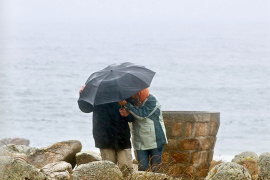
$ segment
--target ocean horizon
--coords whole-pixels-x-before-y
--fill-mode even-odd
[[[0,66],[0,139],[19,137],[30,139],[30,146],[37,147],[45,147],[60,141],[71,140],[78,140],[82,142],[83,150],[99,151],[95,148],[92,133],[92,113],[88,114],[82,113],[79,109],[77,103],[80,88],[91,74],[113,63],[130,62],[142,65],[156,72],[155,76],[149,89],[159,100],[163,111],[209,111],[220,112],[220,126],[214,151],[214,158],[229,160],[235,155],[245,151],[253,151],[259,155],[264,152],[270,152],[269,142],[270,138],[270,60],[270,25],[266,23],[249,24],[195,23],[162,24],[156,23],[134,24],[92,23],[60,23],[56,24],[44,23],[21,23],[1,27]]]

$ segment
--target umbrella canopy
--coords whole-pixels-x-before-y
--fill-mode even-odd
[[[92,112],[93,106],[103,104],[121,101],[126,99],[137,93],[142,90],[150,86],[152,80],[155,74],[155,72],[146,68],[143,66],[138,65],[128,62],[118,64],[112,64],[103,69],[92,74],[85,83],[86,85],[84,89],[80,94],[78,102],[84,104],[89,107],[86,107],[91,109]]]

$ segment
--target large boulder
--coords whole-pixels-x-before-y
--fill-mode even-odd
[[[158,173],[143,171],[136,171],[129,177],[128,178],[128,179],[133,180],[181,180],[181,178],[176,178],[166,175],[167,174]]]
[[[73,180],[80,180],[97,179],[101,179],[99,180],[105,179],[109,179],[118,180],[123,179],[123,177],[122,173],[117,165],[110,161],[94,161],[96,162],[91,162],[86,164],[82,164],[80,165],[74,170],[73,175]]]
[[[47,147],[38,149],[38,148],[31,147],[27,147],[22,145],[11,145],[3,146],[4,151],[8,151],[11,153],[22,153],[26,154],[28,163],[38,168],[41,168],[48,164],[55,162],[61,161],[65,161],[69,163],[70,163],[74,168],[76,164],[76,156],[75,158],[76,153],[80,152],[82,148],[82,145],[80,141],[74,140],[68,140],[70,141],[65,141],[59,142]]]
[[[206,180],[252,180],[251,176],[248,170],[244,167],[236,163],[232,162],[227,162],[216,165],[211,171],[210,171],[205,179]]]
[[[255,152],[247,151],[245,152],[243,152],[238,155],[237,155],[232,159],[232,163],[233,162],[237,163],[248,169],[251,175],[253,180],[257,180],[258,178],[258,161],[259,157],[258,156]]]
[[[209,171],[217,165],[222,163],[222,161],[221,160],[215,161],[217,160],[212,160],[210,164]]]
[[[263,153],[259,156],[258,165],[258,179],[261,180],[266,180],[270,179],[270,153],[268,152],[264,153]]]
[[[14,153],[7,150],[3,148],[0,148],[0,156],[7,156],[12,157],[16,159],[18,159],[27,163],[27,155],[23,153]]]
[[[71,164],[68,163],[64,161],[59,161],[61,162],[56,162],[48,164],[39,170],[47,176],[48,180],[69,180],[73,178],[71,178],[73,171],[72,173],[72,168]]]
[[[4,146],[5,145],[11,144],[18,145],[22,145],[29,146],[30,142],[30,141],[29,139],[21,138],[3,138],[5,139],[1,139],[0,142],[0,147]]]
[[[91,151],[83,151],[76,154],[76,160],[77,166],[81,165],[82,164],[86,164],[90,162],[99,161],[103,160],[102,159],[99,153],[98,153]]]
[[[38,151],[38,148],[30,147],[23,145],[19,145],[9,144],[5,146],[4,145],[1,149],[0,147],[0,151],[7,153],[7,152],[12,153],[19,153],[30,154],[36,151],[37,149]]]
[[[46,175],[40,172],[39,169],[38,169],[31,165],[26,163],[26,162],[19,160],[21,159],[17,159],[7,156],[0,156],[0,175],[1,179],[6,180],[4,179],[17,180],[47,180],[46,177]]]
[[[235,156],[232,160],[232,162],[236,162],[243,161],[251,159],[257,160],[259,159],[258,155],[254,152],[250,151],[245,151],[247,152],[243,152],[237,155],[235,155]]]

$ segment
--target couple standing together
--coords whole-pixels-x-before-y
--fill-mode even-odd
[[[133,167],[131,149],[129,122],[132,122],[132,137],[133,147],[136,151],[136,157],[139,164],[138,169],[142,171],[150,170],[155,172],[159,171],[159,164],[160,166],[164,145],[167,143],[166,132],[162,115],[161,107],[154,95],[148,93],[150,89],[146,88],[126,100],[118,102],[105,104],[94,106],[93,113],[93,135],[95,142],[95,147],[99,148],[102,159],[111,161],[118,165],[124,176],[128,176],[133,171]],[[80,109],[84,112],[89,112],[89,111],[78,102]],[[80,89],[80,93],[82,92],[85,86],[85,85]]]

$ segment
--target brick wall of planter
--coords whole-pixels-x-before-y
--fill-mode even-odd
[[[185,111],[163,111],[163,116],[166,128],[166,132],[169,144],[165,145],[162,161],[163,171],[175,177],[183,177],[197,179],[204,179],[207,175],[209,170],[210,164],[213,158],[214,148],[216,140],[216,136],[219,128],[220,122],[220,112],[207,112]]]

